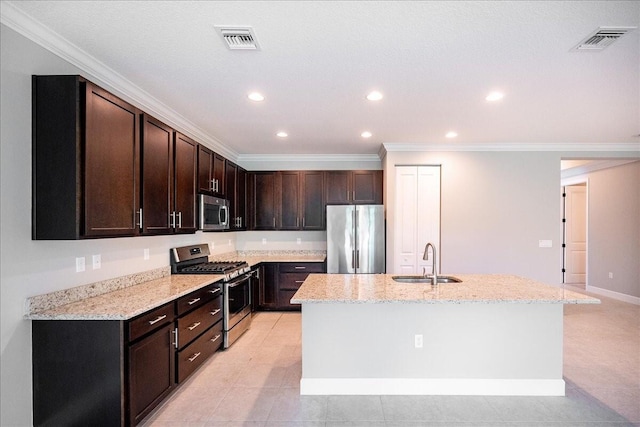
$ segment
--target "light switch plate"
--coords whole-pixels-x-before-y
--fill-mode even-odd
[[[149,260],[150,256],[150,253],[148,248],[145,248],[143,252],[144,261],[145,260]]]
[[[76,272],[81,272],[85,271],[85,257],[76,257]]]
[[[552,246],[552,240],[539,240],[539,247],[542,248],[551,248]]]
[[[94,270],[102,268],[101,267],[101,255],[99,254],[97,254],[92,256],[92,267]]]

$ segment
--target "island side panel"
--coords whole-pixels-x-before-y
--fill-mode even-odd
[[[449,304],[383,303],[376,304],[308,303],[302,307],[302,394],[458,394],[517,395],[565,395],[562,374],[563,304]],[[423,348],[415,348],[415,335],[423,335]]]

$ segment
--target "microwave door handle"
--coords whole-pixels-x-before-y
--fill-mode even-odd
[[[226,206],[221,206],[221,207],[218,213],[219,217],[219,223],[222,225],[227,225],[228,221],[228,207]]]

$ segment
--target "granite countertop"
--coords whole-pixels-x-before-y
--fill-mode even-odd
[[[170,267],[164,267],[159,269],[135,274],[28,298],[25,305],[25,318],[32,320],[127,320],[139,315],[224,278],[222,275],[170,275]],[[264,262],[324,262],[325,254],[320,252],[302,251],[281,251],[265,252],[255,251],[228,253],[209,257],[211,261],[222,260],[232,261],[237,260],[244,260],[252,267]]]
[[[445,303],[522,303],[597,304],[601,301],[595,298],[514,275],[488,274],[446,274],[461,279],[462,283],[444,283],[432,288],[431,284],[400,283],[393,281],[391,274],[359,274],[355,275],[337,274],[312,274],[305,281],[290,301],[294,304],[317,303],[387,303],[391,302],[408,303],[426,303],[430,304]]]

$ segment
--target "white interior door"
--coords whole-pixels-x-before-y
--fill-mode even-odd
[[[566,221],[565,228],[565,239],[566,243],[565,254],[565,283],[570,284],[584,284],[586,281],[586,266],[587,232],[586,214],[587,208],[587,194],[585,185],[572,185],[565,187],[565,217]]]
[[[394,228],[395,248],[393,273],[410,275],[417,274],[422,274],[424,267],[431,271],[433,257],[430,256],[428,261],[423,260],[424,248],[429,241],[439,250],[440,236],[440,166],[396,166],[396,203],[397,213]]]

